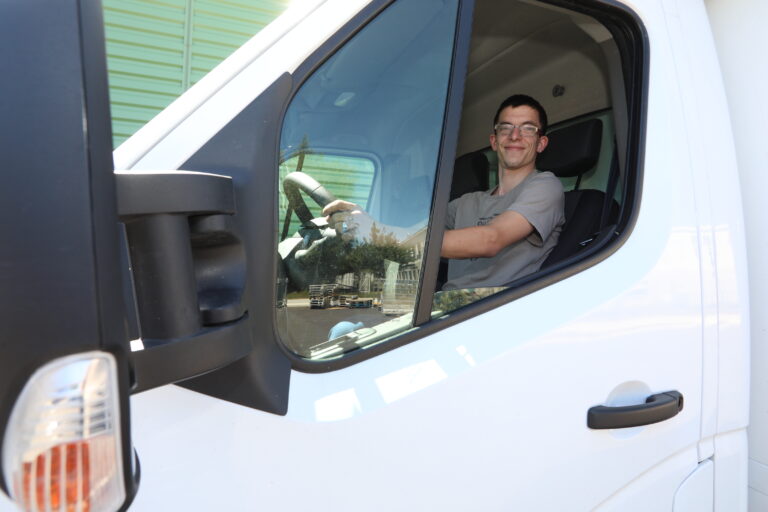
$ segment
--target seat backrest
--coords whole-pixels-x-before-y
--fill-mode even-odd
[[[580,176],[595,167],[600,154],[602,135],[602,121],[598,119],[588,119],[548,133],[549,142],[547,148],[537,157],[536,166],[539,170],[552,172],[559,177],[563,178]]]
[[[456,159],[455,163],[450,195],[449,200],[453,200],[467,193],[476,191],[487,190],[489,187],[489,178],[490,172],[488,159],[485,156],[482,151],[475,151],[464,155]]]
[[[579,177],[594,168],[600,155],[602,132],[602,122],[598,119],[590,119],[550,133],[548,147],[537,159],[537,169],[550,171],[559,177]],[[586,246],[601,229],[602,213],[605,201],[605,192],[593,189],[573,189],[565,192],[564,212],[566,221],[557,244],[544,263],[542,268],[553,264],[575,254]],[[614,200],[610,204],[611,211],[608,217],[608,223],[612,223],[617,216],[618,206]]]
[[[547,148],[537,158],[537,169],[541,171],[549,171],[562,178],[578,178],[594,168],[598,161],[601,149],[603,122],[598,119],[588,119],[548,133],[549,142]],[[564,206],[565,224],[562,229],[558,243],[542,266],[543,268],[565,259],[583,249],[601,228],[602,215],[605,193],[599,189],[577,189],[565,191]],[[458,158],[455,163],[450,200],[469,192],[489,189],[489,163],[482,150],[466,154]],[[608,224],[614,223],[618,213],[618,204],[611,200]],[[446,273],[442,268],[441,275]]]

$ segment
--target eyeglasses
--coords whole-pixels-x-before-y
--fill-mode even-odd
[[[494,130],[498,136],[505,138],[511,136],[515,128],[519,129],[521,135],[525,137],[533,137],[537,135],[540,129],[538,126],[531,124],[516,125],[508,123],[499,123],[494,126]]]

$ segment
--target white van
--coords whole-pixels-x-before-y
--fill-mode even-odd
[[[327,510],[704,511],[768,510],[768,382],[764,379],[768,249],[759,194],[767,188],[763,135],[768,103],[760,93],[768,71],[763,53],[768,4],[755,0],[311,0],[292,7],[112,153],[101,8],[96,1],[59,0],[0,4],[1,105],[0,270],[0,430],[3,472],[0,510],[124,510]],[[496,163],[488,145],[495,109],[511,93],[531,94],[548,113],[550,145],[537,164],[559,176],[566,192],[566,225],[557,248],[538,271],[492,288],[443,291],[440,250],[448,201],[465,192],[494,186]],[[426,242],[405,248],[383,229],[370,244],[350,245],[319,212],[334,197],[356,202],[384,226],[427,228]],[[312,308],[310,286],[342,290],[344,297]]]

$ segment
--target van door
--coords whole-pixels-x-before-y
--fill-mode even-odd
[[[233,177],[238,208],[234,230],[243,238],[249,279],[243,301],[252,321],[253,352],[236,363],[173,387],[163,387],[134,396],[136,441],[147,476],[135,507],[144,509],[476,510],[669,510],[677,488],[697,466],[701,423],[702,313],[696,219],[684,158],[668,134],[679,99],[661,82],[671,64],[660,6],[656,1],[636,2],[637,14],[612,2],[558,2],[558,8],[531,7],[528,2],[509,3],[515,12],[571,29],[582,28],[598,45],[611,39],[621,59],[616,120],[624,120],[617,138],[624,172],[622,212],[613,237],[560,265],[449,314],[432,308],[442,226],[461,119],[476,2],[437,0],[426,2],[371,2],[323,44],[300,46],[322,29],[323,7],[284,37],[302,48],[290,53],[276,44],[251,62],[204,105],[192,111],[149,152],[132,159],[135,168],[171,168],[219,172]],[[371,253],[343,253],[345,238],[334,239],[314,202],[325,204],[327,192],[359,204],[393,232],[380,232],[376,263],[362,263]],[[429,228],[424,246],[405,253],[387,249],[391,235],[413,228]],[[265,88],[257,89],[259,72],[274,72],[267,62],[279,62],[287,68]],[[295,199],[294,187],[309,193],[303,204]],[[314,181],[295,180],[297,171],[314,177]],[[488,30],[486,43],[504,33]]]
[[[67,0],[59,2],[4,2],[0,7],[0,57],[5,75],[0,82],[0,159],[3,181],[0,191],[0,348],[0,433],[3,476],[0,485],[22,510],[116,510],[131,503],[137,487],[137,472],[130,435],[128,336],[111,155],[111,136],[102,20],[99,2]],[[3,494],[0,501],[1,510],[17,510]]]

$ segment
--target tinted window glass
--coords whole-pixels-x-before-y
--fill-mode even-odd
[[[327,358],[383,340],[412,326],[412,316],[422,265],[423,245],[416,234],[426,226],[430,208],[451,63],[458,0],[422,0],[394,3],[329,59],[304,83],[287,110],[281,137],[281,179],[278,235],[282,262],[278,279],[278,315],[282,340],[297,354],[312,359]],[[314,183],[295,179],[297,170],[307,175],[336,197],[356,204],[368,214],[373,223],[363,236],[346,236],[346,222],[330,226],[321,215],[322,208],[304,192],[299,201],[292,182]],[[312,192],[314,185],[304,185],[305,192]]]

